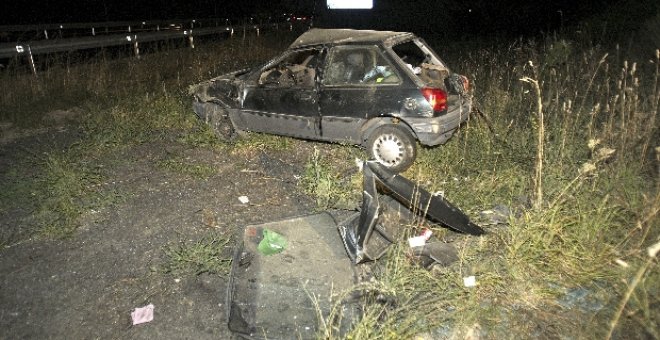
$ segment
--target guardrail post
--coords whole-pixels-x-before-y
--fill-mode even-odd
[[[191,48],[193,49],[195,48],[194,43],[194,39],[192,34],[192,30],[191,29],[190,34],[188,37],[189,43]]]
[[[36,67],[30,45],[27,45],[28,57],[29,63],[31,67],[33,74],[36,77],[38,77]]]
[[[140,55],[139,46],[137,38],[137,35],[134,36],[134,41],[133,46],[134,44],[134,52],[138,60],[139,58],[140,60]]]

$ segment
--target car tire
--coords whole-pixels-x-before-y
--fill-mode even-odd
[[[410,132],[405,128],[399,125],[384,125],[375,129],[369,136],[366,143],[367,152],[370,159],[375,160],[382,164],[395,173],[403,172],[411,166],[416,158],[416,141]]]

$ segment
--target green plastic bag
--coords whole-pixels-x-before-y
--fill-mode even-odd
[[[286,249],[287,243],[286,239],[281,235],[273,231],[267,229],[263,229],[263,238],[259,244],[257,248],[261,253],[267,256],[279,253]]]

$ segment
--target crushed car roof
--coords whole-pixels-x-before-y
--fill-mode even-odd
[[[358,42],[356,43],[381,42],[396,37],[413,36],[413,34],[408,32],[381,31],[367,30],[339,29],[321,29],[315,28],[309,30],[296,39],[291,45],[290,48],[312,45],[329,44],[340,44]]]

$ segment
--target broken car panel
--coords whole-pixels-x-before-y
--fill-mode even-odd
[[[370,157],[396,172],[406,170],[416,158],[416,141],[429,147],[445,143],[461,123],[467,119],[471,108],[467,78],[453,73],[425,42],[411,33],[340,29],[312,29],[302,35],[280,56],[261,67],[227,74],[192,87],[195,112],[225,138],[230,137],[237,131],[255,131],[307,139],[349,143],[365,146]]]
[[[431,194],[406,178],[392,172],[377,162],[365,162],[363,169],[363,198],[362,209],[360,213],[339,225],[339,230],[348,255],[355,264],[380,258],[385,252],[388,245],[396,241],[394,236],[380,222],[382,207],[377,184],[380,184],[389,195],[414,212],[431,220],[439,223],[455,231],[473,235],[481,235],[485,232],[482,228],[471,222],[465,214],[441,196]]]

